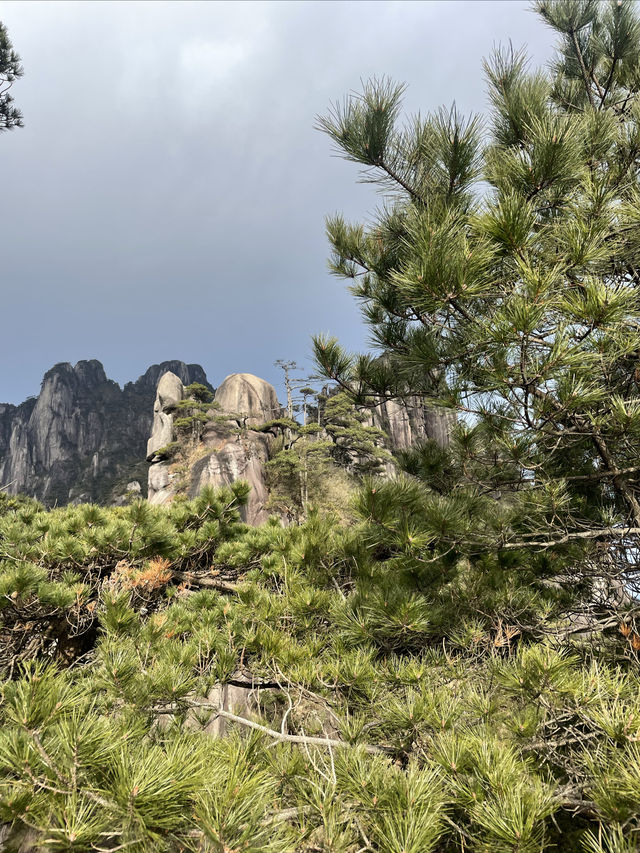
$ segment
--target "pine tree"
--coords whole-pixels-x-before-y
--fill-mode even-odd
[[[331,455],[336,463],[357,476],[380,474],[386,464],[390,464],[392,459],[391,454],[384,447],[386,436],[380,429],[366,424],[367,414],[356,409],[348,395],[341,390],[327,398],[323,405],[323,428],[332,441]]]
[[[640,23],[635,5],[629,1],[554,0],[537,3],[538,12],[560,37],[551,71],[530,71],[525,54],[499,48],[485,65],[491,108],[485,136],[478,118],[465,119],[454,109],[400,123],[403,87],[386,80],[369,81],[362,93],[337,104],[319,123],[344,157],[362,166],[364,179],[377,185],[386,200],[373,225],[348,224],[339,215],[328,222],[334,273],[349,280],[382,357],[346,354],[334,339],[316,338],[315,354],[322,371],[361,401],[421,394],[460,417],[448,452],[428,442],[404,458],[412,481],[362,496],[366,517],[408,530],[404,546],[418,559],[435,560],[444,553],[473,561],[492,553],[502,574],[507,563],[524,565],[522,577],[544,594],[553,586],[570,592],[576,608],[634,606],[630,595],[640,589],[636,558],[640,528],[640,305],[640,182]],[[421,512],[409,510],[400,490],[410,491]]]
[[[184,388],[185,397],[176,406],[176,415],[173,426],[176,433],[183,438],[188,436],[192,446],[197,444],[201,437],[204,426],[209,418],[209,413],[216,405],[213,401],[213,394],[208,388],[200,383],[192,383]]]
[[[326,511],[344,511],[355,486],[365,474],[373,475],[381,473],[385,464],[391,464],[391,454],[384,447],[385,434],[380,430],[365,424],[366,416],[358,411],[344,392],[317,396],[315,390],[303,383],[299,393],[303,400],[303,424],[287,417],[266,422],[257,429],[272,434],[276,440],[271,450],[271,458],[266,464],[267,481],[270,491],[269,507],[290,519],[302,521],[311,507],[321,507]],[[307,421],[308,408],[319,414],[322,410],[322,427],[318,421]],[[316,406],[309,407],[306,400],[312,395],[316,395]],[[294,408],[293,382],[291,388],[291,403]]]
[[[13,48],[5,26],[0,22],[0,132],[23,126],[22,114],[18,108],[13,105],[14,100],[9,91],[15,81],[24,74],[20,58]]]

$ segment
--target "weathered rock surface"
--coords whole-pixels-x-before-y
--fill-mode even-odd
[[[251,374],[242,373],[228,375],[217,390],[215,396],[215,400],[222,412],[239,414],[246,425],[256,425],[280,417],[282,410],[275,389],[271,384],[260,378]]]
[[[371,410],[371,425],[383,430],[388,436],[390,449],[401,450],[411,447],[415,442],[426,438],[434,440],[442,447],[448,446],[450,434],[456,420],[454,413],[428,407],[418,398],[410,398],[406,401],[394,400],[386,401]]]
[[[41,853],[47,853],[47,849],[38,844],[39,838],[39,833],[35,830],[18,823],[16,825],[6,824],[0,824],[0,853],[34,853],[37,849]]]
[[[264,687],[240,669],[230,675],[230,682],[214,684],[206,695],[199,695],[194,692],[184,697],[194,705],[187,710],[184,721],[185,729],[200,732],[213,738],[224,737],[230,729],[237,728],[239,724],[218,713],[222,711],[250,720],[260,716],[260,700],[268,693],[274,695],[278,689],[272,686]],[[165,731],[175,723],[174,714],[163,714],[157,718],[154,725],[161,731]]]
[[[0,487],[10,494],[20,493],[35,497],[50,505],[82,500],[109,503],[125,492],[127,482],[135,480],[146,482],[145,446],[152,427],[152,409],[159,378],[171,370],[184,383],[197,382],[208,385],[206,375],[200,366],[171,361],[150,367],[137,381],[128,383],[123,388],[108,378],[100,361],[57,364],[45,374],[39,396],[18,405],[0,404]]]
[[[172,442],[173,438],[173,412],[176,406],[184,397],[184,385],[178,376],[169,371],[162,376],[158,384],[153,411],[153,418],[152,433],[147,445],[147,459],[151,460],[159,450]]]
[[[212,687],[206,697],[194,697],[196,701],[200,700],[211,705],[211,711],[206,708],[191,709],[186,715],[185,726],[188,730],[200,731],[212,737],[223,737],[233,723],[223,716],[215,713],[219,709],[250,720],[259,713],[258,689],[251,689],[251,682],[246,679],[241,672],[236,672],[230,677],[236,684],[217,684]]]
[[[174,434],[173,424],[175,407],[185,396],[184,385],[177,375],[170,371],[161,376],[158,385],[153,410],[153,419],[152,432],[147,444],[147,459],[151,464],[148,477],[148,501],[155,505],[161,505],[170,501],[175,495],[175,485],[176,475],[172,470],[172,465],[162,452],[173,442]]]
[[[202,451],[189,468],[187,492],[189,497],[195,497],[206,486],[219,487],[228,485],[237,480],[247,480],[251,488],[248,503],[243,509],[243,521],[255,525],[264,522],[269,517],[265,507],[268,496],[264,467],[269,458],[270,437],[249,427],[280,416],[282,412],[275,389],[267,382],[250,374],[233,374],[225,379],[216,392],[214,400],[217,406],[211,409],[202,434]],[[154,409],[153,431],[148,444],[147,457],[151,463],[148,482],[148,500],[155,505],[168,503],[175,496],[177,487],[176,463],[159,457],[157,451],[173,441],[173,407],[184,397],[184,388],[173,374],[166,374],[160,379]]]
[[[210,453],[196,461],[191,471],[189,497],[194,497],[207,485],[216,486],[228,485],[237,480],[246,480],[251,487],[248,503],[243,509],[242,516],[246,523],[256,525],[265,522],[269,515],[265,508],[268,497],[264,466],[269,457],[269,438],[263,434],[249,430],[243,435],[225,439]]]
[[[162,450],[174,442],[173,415],[176,406],[184,397],[184,386],[177,375],[166,373],[159,381],[154,409],[153,430],[148,443],[147,457],[151,463],[148,480],[148,500],[154,504],[164,504],[172,500],[178,490],[192,498],[198,495],[205,486],[222,487],[238,480],[247,480],[251,488],[248,504],[243,511],[243,521],[255,525],[263,523],[268,517],[266,506],[269,496],[266,481],[265,466],[269,459],[272,437],[251,427],[282,416],[283,411],[274,388],[268,382],[250,374],[241,373],[228,376],[217,389],[214,399],[216,406],[211,409],[198,447],[182,447],[178,462],[166,458]],[[371,410],[369,423],[383,430],[388,436],[390,450],[406,449],[420,439],[431,438],[445,447],[456,416],[427,407],[418,397],[404,401],[388,401]],[[395,476],[395,465],[388,463],[387,476]]]

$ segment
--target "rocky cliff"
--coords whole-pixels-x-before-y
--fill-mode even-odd
[[[146,492],[147,467],[144,461],[146,443],[152,427],[152,411],[158,382],[169,370],[185,383],[199,382],[208,386],[206,375],[200,365],[188,365],[180,361],[169,361],[151,366],[137,381],[127,383],[123,388],[107,377],[100,361],[79,361],[74,367],[68,363],[57,364],[45,374],[39,395],[19,405],[0,404],[0,488],[11,494],[20,493],[35,497],[50,505],[75,501],[111,502],[124,492],[128,481],[140,480]]]
[[[160,378],[153,410],[153,429],[147,445],[147,459],[150,464],[148,483],[148,500],[154,504],[168,504],[178,493],[193,498],[206,486],[220,487],[241,479],[249,482],[251,492],[242,517],[248,524],[261,524],[269,515],[266,507],[269,497],[265,473],[265,463],[269,460],[274,436],[253,428],[284,415],[274,387],[264,380],[250,374],[233,374],[227,377],[217,389],[203,428],[195,442],[192,433],[180,436],[173,420],[184,412],[185,387],[179,376],[169,372]],[[386,432],[389,450],[406,449],[420,439],[429,438],[446,447],[455,416],[429,408],[419,399],[413,398],[404,402],[388,401],[370,410],[368,422]],[[396,469],[392,462],[386,468],[386,476],[394,476]]]
[[[19,405],[0,404],[0,488],[11,494],[21,493],[38,498],[49,505],[78,501],[109,503],[122,499],[130,482],[140,482],[140,494],[145,495],[148,480],[150,501],[160,504],[171,499],[177,490],[193,497],[204,485],[224,485],[241,478],[250,481],[252,493],[245,519],[254,524],[266,519],[264,505],[268,499],[263,464],[269,459],[270,437],[251,428],[282,414],[274,386],[251,374],[233,374],[225,379],[215,393],[215,408],[211,409],[197,448],[192,447],[178,472],[177,465],[157,453],[174,441],[173,411],[184,395],[184,386],[196,381],[212,389],[201,366],[171,360],[152,366],[137,380],[122,387],[107,377],[101,363],[94,360],[58,364],[45,374],[39,395]],[[403,404],[388,402],[372,411],[370,423],[387,432],[391,449],[407,448],[418,438],[429,437],[446,444],[451,423],[449,417],[425,408],[418,400]],[[145,457],[153,463],[148,473]]]
[[[389,445],[392,450],[400,450],[407,449],[421,439],[432,439],[442,447],[448,446],[450,433],[455,423],[456,418],[454,413],[427,406],[417,396],[403,400],[388,400],[372,409],[369,423],[385,432],[388,437]]]
[[[250,428],[280,416],[282,411],[275,389],[268,382],[250,374],[233,374],[227,377],[218,388],[198,445],[181,447],[177,457],[166,458],[164,451],[174,440],[174,411],[184,396],[184,387],[179,377],[169,372],[159,380],[153,414],[153,431],[147,445],[147,458],[150,463],[148,486],[149,501],[154,504],[168,503],[179,491],[193,498],[206,486],[220,487],[244,479],[251,487],[248,504],[243,511],[243,519],[250,524],[261,524],[268,516],[265,506],[268,497],[264,465],[268,461],[271,437]]]

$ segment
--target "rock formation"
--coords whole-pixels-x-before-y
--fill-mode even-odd
[[[251,374],[243,373],[229,375],[218,388],[215,395],[215,401],[219,406],[221,411],[227,413],[236,413],[244,417],[246,425],[257,425],[281,416],[282,410],[274,387],[264,380]]]
[[[151,463],[148,475],[148,502],[158,505],[167,503],[175,496],[176,490],[174,483],[177,477],[167,456],[167,448],[174,443],[173,414],[176,404],[184,398],[184,385],[177,375],[169,371],[160,378],[153,407],[153,416],[152,431],[147,443],[147,461]]]
[[[38,498],[49,505],[73,502],[124,503],[134,495],[143,494],[148,481],[149,499],[155,504],[169,502],[178,489],[192,497],[206,485],[221,486],[243,478],[253,486],[244,519],[257,524],[268,517],[264,507],[268,498],[264,467],[269,457],[271,437],[251,428],[283,415],[273,385],[251,374],[239,373],[227,377],[215,393],[216,408],[211,410],[199,445],[184,463],[179,477],[176,465],[161,452],[174,441],[173,411],[184,396],[184,386],[196,381],[212,389],[201,366],[171,360],[151,367],[137,381],[121,386],[108,379],[99,361],[57,364],[44,375],[40,394],[19,405],[0,404],[0,488],[11,494],[21,493]],[[425,436],[445,446],[454,418],[424,406],[418,399],[402,403],[391,400],[373,409],[369,423],[387,432],[391,450],[406,448]],[[147,473],[145,446],[147,459],[153,463]]]
[[[159,378],[170,371],[186,384],[196,381],[208,385],[205,373],[199,365],[187,365],[177,360],[151,366],[136,382],[127,383],[123,388],[108,378],[100,361],[79,361],[75,367],[68,363],[57,364],[45,374],[39,396],[18,405],[0,404],[0,488],[11,494],[21,493],[37,498],[50,505],[77,501],[113,502],[126,492],[128,482],[146,482],[145,445],[152,427],[152,407]]]
[[[184,397],[184,386],[180,378],[169,370],[161,378],[158,384],[153,411],[153,417],[152,434],[147,443],[147,458],[151,459],[157,455],[159,450],[173,442],[173,412],[176,406]]]
[[[388,400],[372,409],[370,424],[387,433],[390,450],[402,450],[411,447],[415,442],[426,438],[434,440],[443,448],[449,444],[449,437],[456,420],[455,413],[437,409],[425,405],[423,401],[416,397],[405,400]]]
[[[247,480],[251,487],[249,500],[242,517],[248,524],[260,524],[268,518],[266,507],[269,496],[266,482],[265,465],[269,459],[272,435],[251,428],[284,415],[275,390],[268,382],[250,374],[233,374],[227,377],[218,388],[198,443],[176,440],[174,425],[174,412],[184,398],[184,386],[178,376],[168,372],[159,381],[153,412],[153,431],[147,445],[147,460],[151,463],[148,481],[148,500],[155,505],[169,503],[179,492],[193,499],[206,486],[220,487],[238,480]],[[421,400],[413,398],[407,401],[388,401],[371,410],[369,424],[383,430],[388,435],[388,445],[391,450],[406,449],[419,439],[430,438],[446,447],[455,415],[428,408]],[[390,462],[386,472],[389,477],[395,475],[395,466]]]
[[[206,486],[220,487],[241,479],[249,482],[251,489],[248,503],[243,512],[243,519],[250,524],[261,524],[268,516],[265,506],[268,497],[264,467],[269,457],[270,437],[249,428],[280,416],[282,412],[275,389],[267,382],[253,375],[244,373],[229,375],[216,391],[212,408],[201,437],[202,441],[194,459],[167,460],[161,451],[173,441],[173,409],[184,396],[184,386],[174,374],[165,374],[160,381],[154,407],[153,431],[148,443],[147,458],[152,463],[149,470],[148,491],[149,501],[154,504],[165,504],[175,497],[180,481],[189,497],[194,497]],[[185,448],[181,456],[189,453]]]

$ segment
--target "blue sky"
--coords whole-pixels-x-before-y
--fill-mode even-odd
[[[202,364],[214,386],[231,372],[252,372],[280,385],[275,359],[294,359],[309,369],[310,336],[317,332],[335,333],[348,348],[364,348],[367,339],[357,309],[344,284],[328,275],[324,217],[339,211],[351,219],[364,220],[377,203],[373,188],[357,183],[357,167],[332,156],[330,140],[314,129],[315,117],[370,76],[386,75],[407,84],[406,110],[426,113],[454,101],[463,113],[483,113],[487,105],[481,62],[497,43],[526,45],[535,65],[550,57],[554,36],[520,0],[403,2],[53,2],[2,2],[0,16],[23,60],[25,75],[12,90],[26,127],[1,135],[3,333],[1,341],[0,401],[16,403],[37,392],[44,372],[56,362],[98,358],[109,376],[121,383],[136,378],[152,363],[175,358]]]

